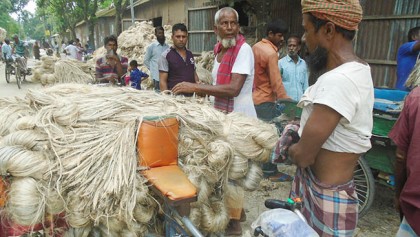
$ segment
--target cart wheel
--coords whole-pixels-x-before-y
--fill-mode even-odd
[[[10,66],[6,63],[5,74],[5,78],[7,83],[11,82],[10,81],[11,72],[12,70]]]
[[[20,68],[17,67],[16,70],[15,78],[16,78],[18,88],[21,89],[21,82],[22,78],[21,77],[21,73]]]
[[[354,180],[359,201],[359,218],[366,214],[372,204],[374,199],[375,189],[375,180],[373,176],[370,168],[364,158],[364,156],[361,156],[358,161],[357,165],[354,172]]]

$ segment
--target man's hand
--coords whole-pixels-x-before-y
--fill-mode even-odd
[[[197,84],[195,83],[186,82],[182,82],[175,85],[175,86],[172,90],[173,93],[175,94],[190,93],[194,93]]]

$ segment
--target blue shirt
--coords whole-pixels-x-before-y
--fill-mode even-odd
[[[411,41],[413,42],[409,42],[402,44],[398,50],[397,57],[397,79],[396,86],[395,86],[397,89],[404,90],[408,91],[408,88],[405,87],[405,83],[415,64],[419,53],[419,51],[413,51],[413,48],[417,41]]]
[[[11,57],[11,49],[10,45],[8,45],[5,43],[3,43],[2,48],[1,46],[2,52],[1,58],[2,57],[6,56],[5,60],[6,59],[7,59]]]
[[[169,48],[169,45],[165,43],[162,45],[158,42],[156,41],[149,45],[146,51],[146,53],[144,59],[144,63],[149,70],[152,78],[154,80],[159,81],[158,61],[161,55],[165,50]]]
[[[137,68],[134,68],[130,73],[130,75],[131,87],[136,89],[141,90],[141,78],[145,77],[146,79],[148,76],[149,75],[141,71]]]
[[[298,56],[298,60],[296,64],[289,55],[287,55],[279,60],[278,64],[282,77],[283,84],[285,88],[287,95],[294,100],[299,101],[304,92],[308,87],[308,70],[306,62]]]

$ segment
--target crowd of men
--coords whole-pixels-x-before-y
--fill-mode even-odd
[[[294,99],[302,109],[299,132],[300,140],[289,147],[288,152],[291,160],[297,167],[289,196],[303,198],[302,212],[311,227],[321,236],[353,236],[358,220],[358,202],[353,175],[354,168],[360,156],[371,148],[372,114],[374,99],[373,82],[369,65],[355,54],[352,43],[362,17],[362,9],[358,0],[331,1],[313,0],[302,0],[302,7],[304,35],[301,37],[292,33],[286,41],[285,36],[288,32],[288,26],[282,19],[268,23],[265,38],[251,47],[240,32],[238,12],[230,7],[221,8],[215,15],[214,31],[218,41],[214,48],[215,59],[212,71],[213,85],[201,84],[196,71],[196,65],[192,52],[186,48],[188,37],[187,27],[181,23],[173,25],[172,32],[173,47],[166,44],[163,27],[155,27],[156,40],[147,48],[144,63],[148,68],[156,91],[170,90],[173,94],[190,96],[194,93],[213,97],[214,108],[225,113],[237,112],[269,122],[281,113],[275,105],[278,99]],[[412,90],[405,102],[401,115],[389,136],[397,144],[396,181],[396,205],[402,216],[402,223],[396,236],[420,236],[420,230],[420,127],[420,88],[407,88],[403,85],[419,57],[420,43],[420,26],[409,30],[408,42],[398,50],[397,89]],[[99,81],[115,83],[121,79],[129,67],[128,58],[117,54],[118,45],[116,36],[109,36],[103,41],[108,53],[96,62],[96,76]],[[234,206],[229,206],[230,221],[226,231],[227,235],[242,235],[241,222],[244,216],[243,196]],[[137,60],[130,63],[130,76],[139,78],[133,81],[138,89],[142,78],[150,76],[139,73]],[[71,57],[77,58],[78,44],[70,43],[65,49]],[[270,163],[262,165],[266,175],[275,174],[277,167]],[[309,54],[304,59],[298,54],[304,41]],[[283,43],[287,43],[287,55],[279,59],[279,51]],[[22,53],[19,39],[14,37],[17,55]],[[11,53],[6,40],[3,52],[5,58]]]
[[[221,8],[215,15],[214,31],[218,41],[214,48],[215,59],[212,71],[213,85],[199,83],[193,54],[187,49],[188,31],[184,24],[175,24],[172,29],[173,46],[166,45],[162,26],[155,29],[156,40],[147,49],[144,63],[149,69],[156,91],[170,90],[173,94],[190,96],[194,93],[214,97],[213,107],[225,113],[237,112],[269,122],[281,113],[276,106],[276,101],[280,99],[298,100],[298,106],[303,109],[299,131],[300,140],[289,147],[288,154],[297,168],[289,196],[302,198],[304,204],[302,212],[311,227],[321,236],[352,236],[358,221],[358,202],[353,175],[354,168],[360,156],[371,148],[370,140],[373,123],[372,114],[374,99],[373,82],[369,65],[354,53],[352,42],[362,17],[362,9],[358,0],[333,1],[303,0],[302,7],[304,36],[291,34],[285,42],[288,26],[283,20],[276,20],[267,24],[266,37],[251,47],[240,32],[238,13],[232,7]],[[398,189],[396,203],[403,216],[402,223],[397,236],[418,236],[420,232],[420,184],[416,174],[420,173],[419,145],[420,128],[416,119],[419,114],[419,89],[415,88],[407,99],[404,109],[390,136],[398,146],[396,180]],[[116,54],[117,38],[106,38],[105,47],[113,52],[97,62],[97,78],[114,81],[121,77],[127,67],[127,59]],[[403,85],[417,58],[420,45],[420,34],[418,29],[411,29],[409,35],[409,41],[398,53],[399,66],[398,85]],[[227,235],[242,235],[240,220],[244,217],[243,196],[234,206],[229,206],[230,221],[226,231]],[[277,166],[267,162],[262,168],[266,175],[276,174]],[[309,54],[303,59],[299,54],[303,40]],[[279,49],[287,42],[287,55],[279,59]],[[410,54],[409,59],[401,59]]]

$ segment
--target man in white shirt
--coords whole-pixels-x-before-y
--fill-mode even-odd
[[[2,55],[1,55],[4,60],[6,60],[10,58],[11,58],[12,50],[10,44],[10,40],[6,39],[5,40],[1,48],[2,49],[1,52],[2,50]]]
[[[76,46],[74,41],[72,40],[70,40],[69,43],[69,45],[65,47],[66,55],[70,58],[77,60],[78,59],[77,54],[78,56],[78,52],[80,52],[80,49]]]
[[[172,90],[175,94],[186,93],[194,93],[211,95],[215,97],[215,108],[225,113],[236,112],[242,113],[251,117],[256,117],[256,113],[252,98],[252,90],[254,78],[254,58],[252,48],[244,41],[244,37],[239,34],[239,25],[237,12],[232,8],[226,7],[221,9],[216,13],[215,30],[219,43],[216,44],[215,51],[216,56],[212,72],[213,81],[213,85],[208,85],[183,82],[176,85]],[[227,72],[228,78],[221,78],[220,71],[222,62],[234,53],[235,59],[233,65],[230,65],[231,71]],[[221,99],[220,103],[217,99]]]
[[[254,56],[251,47],[245,42],[245,38],[239,34],[239,20],[238,13],[233,8],[225,7],[216,12],[214,30],[218,38],[218,42],[215,47],[214,51],[216,55],[212,71],[213,85],[207,85],[195,83],[182,82],[176,85],[171,91],[176,94],[185,93],[194,93],[211,95],[215,97],[214,107],[219,110],[225,113],[235,112],[244,114],[247,116],[257,118],[252,96],[252,91],[254,79]],[[227,235],[242,235],[242,229],[240,224],[243,214],[244,196],[238,195],[235,199],[227,195],[227,205],[229,212],[230,220],[225,233]],[[238,189],[242,187],[237,186]]]

